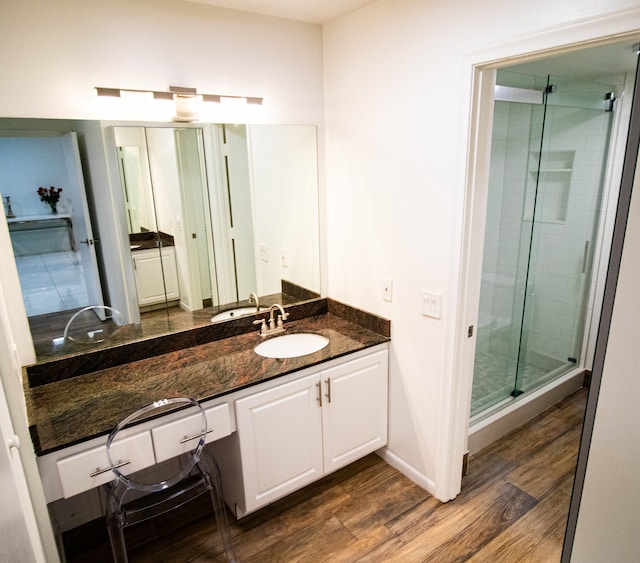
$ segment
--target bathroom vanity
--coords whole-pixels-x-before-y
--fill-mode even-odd
[[[286,495],[384,446],[387,440],[388,354],[387,345],[383,344],[291,375],[281,380],[235,395],[235,408],[237,431],[211,445],[222,472],[225,500],[237,517],[241,517]]]
[[[314,333],[328,338],[328,344],[320,350],[297,357],[271,358],[258,355],[253,348],[263,340],[253,322],[266,314],[260,313],[183,332],[142,343],[134,343],[71,358],[66,358],[25,368],[25,391],[31,432],[47,501],[73,497],[113,480],[106,452],[106,437],[117,422],[138,408],[153,401],[174,396],[194,396],[205,408],[210,432],[206,439],[221,468],[225,500],[239,518],[387,444],[387,396],[389,321],[324,298],[286,308],[290,316],[285,325],[287,334]],[[133,427],[117,457],[130,473],[171,459],[190,448],[189,438],[198,433],[199,421],[181,414],[178,410]],[[147,350],[148,357],[138,358],[142,350]]]

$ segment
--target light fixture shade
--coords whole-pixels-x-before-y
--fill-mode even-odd
[[[181,122],[189,122],[196,121],[199,117],[199,101],[198,96],[175,94],[176,115],[173,118],[174,121]]]

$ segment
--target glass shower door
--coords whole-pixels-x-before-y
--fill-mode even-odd
[[[515,394],[535,389],[572,369],[580,361],[594,249],[600,211],[611,128],[612,103],[606,95],[613,90],[605,85],[572,81],[550,76],[541,141],[537,149],[533,144],[530,151],[523,224],[530,222],[530,228],[525,228],[531,237],[527,261],[523,316],[518,348],[518,367]]]
[[[497,83],[518,88],[519,101],[495,101],[490,174],[473,387],[471,416],[477,415],[511,398],[536,388],[571,369],[580,361],[595,236],[597,229],[611,120],[610,103],[605,100],[607,86],[572,82],[553,77],[523,77],[500,70]]]
[[[526,278],[532,223],[522,220],[527,180],[526,173],[531,146],[539,146],[545,109],[541,104],[495,101],[490,172],[481,284],[472,398],[472,415],[482,412],[511,397],[517,387],[518,357],[525,299]]]

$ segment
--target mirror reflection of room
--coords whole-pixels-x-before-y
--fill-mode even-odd
[[[23,218],[26,211],[48,215],[50,211],[27,186],[16,191],[9,186],[56,185],[63,187],[58,218],[41,218],[44,225],[51,225],[49,242],[61,245],[66,266],[55,266],[58,278],[80,287],[75,301],[60,300],[59,307],[45,311],[27,308],[27,300],[33,298],[26,281],[31,280],[39,287],[48,274],[41,270],[18,268],[37,355],[40,361],[64,352],[61,339],[66,322],[83,307],[93,306],[80,317],[91,333],[105,321],[105,311],[117,310],[119,322],[144,329],[129,330],[123,338],[135,338],[251,314],[276,302],[290,304],[319,295],[319,264],[316,130],[309,126],[193,124],[118,124],[19,119],[2,121],[6,126],[1,151],[3,162],[17,161],[9,146],[24,144],[20,170],[44,170],[47,179],[9,179],[0,186],[7,215],[6,195],[14,213]],[[48,142],[71,143],[70,149],[59,148],[47,157],[54,165],[44,163],[32,150],[44,130]],[[12,226],[12,238],[42,236],[44,228],[14,235]],[[59,253],[41,252],[40,262],[51,262]],[[66,163],[60,154],[76,155],[76,162]],[[24,206],[28,196],[31,204],[42,208],[30,211]],[[49,174],[58,168],[64,168],[64,177]],[[70,289],[61,289],[65,297],[73,295]],[[23,251],[15,252],[18,264]],[[91,227],[99,233],[94,240]]]
[[[3,171],[0,190],[4,196],[5,210],[27,315],[37,327],[39,319],[43,327],[51,317],[65,311],[76,310],[91,304],[102,305],[102,296],[86,199],[85,189],[76,136],[72,133],[61,135],[35,136],[0,136],[0,167]],[[47,197],[39,195],[38,189]]]

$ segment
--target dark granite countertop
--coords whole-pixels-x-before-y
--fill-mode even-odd
[[[217,397],[270,380],[277,377],[389,341],[390,333],[390,322],[329,300],[328,312],[287,322],[287,333],[310,332],[321,334],[329,339],[329,345],[317,352],[297,358],[275,359],[260,357],[252,349],[263,340],[255,329],[248,332],[188,346],[137,360],[32,386],[25,379],[25,391],[30,429],[36,453],[41,455],[108,433],[117,422],[135,410],[155,400],[178,396],[190,396],[202,401]]]
[[[164,247],[174,247],[174,236],[161,232],[148,232],[129,234],[130,244],[131,251],[138,250],[143,250]]]

